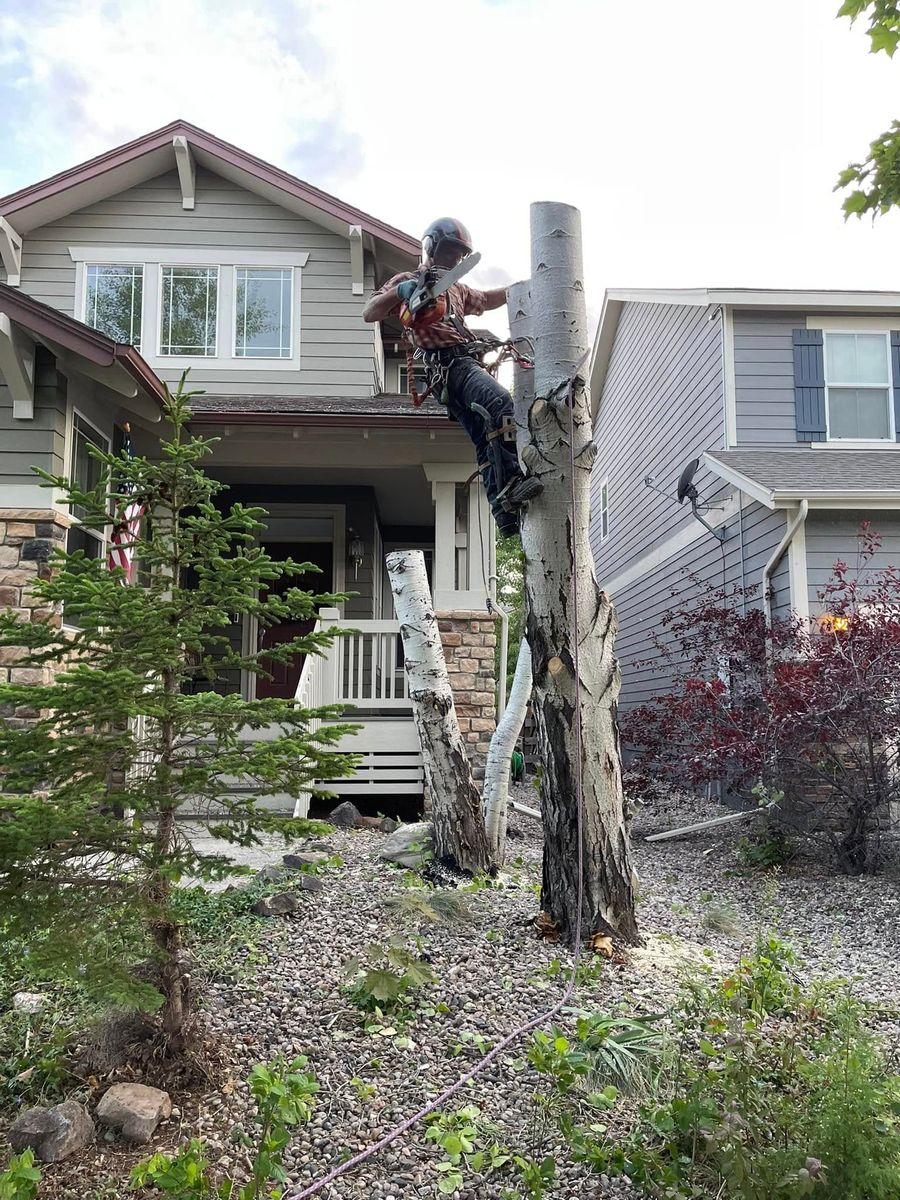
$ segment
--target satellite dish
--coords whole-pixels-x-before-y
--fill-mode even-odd
[[[676,492],[677,498],[680,504],[687,498],[695,500],[697,496],[697,491],[692,482],[700,464],[699,458],[695,458],[688,463],[683,470],[679,479]]]

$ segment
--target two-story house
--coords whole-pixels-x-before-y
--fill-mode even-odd
[[[868,519],[884,539],[877,566],[900,561],[900,293],[696,289],[607,291],[593,352],[591,379],[596,408],[595,434],[599,450],[592,489],[592,546],[601,583],[612,595],[618,614],[623,708],[642,702],[665,688],[665,678],[649,666],[656,657],[652,638],[665,611],[694,602],[700,586],[757,588],[755,600],[776,614],[791,611],[811,620],[821,614],[819,595],[837,559],[855,562],[859,524]],[[699,494],[696,515],[687,494],[680,503],[676,492],[684,469],[699,459],[692,481]]]
[[[353,706],[364,727],[351,747],[365,756],[356,778],[332,785],[343,795],[422,793],[421,761],[406,690],[399,635],[383,561],[389,549],[420,548],[426,552],[463,728],[477,763],[483,758],[494,713],[494,622],[485,607],[494,574],[493,527],[480,486],[469,484],[475,464],[469,440],[436,403],[411,406],[399,327],[366,325],[360,316],[368,293],[391,275],[418,263],[418,240],[181,120],[0,200],[0,602],[27,609],[29,574],[40,569],[55,538],[104,556],[106,550],[34,477],[32,466],[84,480],[93,466],[86,445],[115,446],[128,420],[137,452],[152,456],[159,437],[163,382],[172,385],[189,367],[194,429],[218,439],[207,470],[230,487],[224,497],[262,505],[269,513],[261,540],[273,554],[316,563],[323,572],[307,582],[316,590],[355,593],[340,609],[321,618],[359,631],[338,641],[328,660],[312,657],[266,679],[224,675],[217,686],[251,697],[266,694]],[[259,631],[245,621],[232,635],[246,649],[258,644]],[[293,632],[275,628],[265,635],[276,640]]]

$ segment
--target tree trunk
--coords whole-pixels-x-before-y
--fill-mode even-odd
[[[532,275],[530,299],[535,341],[534,401],[530,404],[516,396],[516,418],[521,430],[520,454],[527,467],[544,481],[544,492],[526,508],[521,537],[525,554],[525,632],[531,648],[534,689],[532,702],[542,766],[541,793],[544,839],[542,906],[567,941],[575,936],[578,887],[578,763],[580,758],[582,791],[581,838],[583,857],[582,933],[586,936],[599,932],[630,942],[638,940],[629,842],[625,814],[616,715],[620,678],[614,654],[615,620],[612,604],[596,582],[588,535],[591,468],[595,458],[585,360],[588,346],[581,252],[580,213],[570,206],[551,203],[532,204]],[[520,287],[515,293],[520,308],[526,296]],[[576,645],[573,617],[577,613],[579,638]],[[574,422],[574,445],[569,435]]]
[[[515,674],[506,709],[492,737],[486,764],[484,798],[485,821],[489,848],[494,861],[498,866],[502,866],[505,854],[511,756],[524,722],[532,687],[531,656],[527,641],[523,636],[520,645]]]
[[[388,553],[386,561],[400,627],[411,702],[423,757],[425,782],[433,802],[432,816],[436,858],[473,874],[488,870],[490,860],[480,793],[474,780],[459,727],[421,550]]]

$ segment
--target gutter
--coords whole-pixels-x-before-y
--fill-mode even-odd
[[[809,500],[804,498],[799,501],[798,511],[778,545],[764,566],[761,577],[767,645],[767,656],[771,659],[773,648],[771,636],[772,622],[772,608],[770,590],[771,577],[775,569],[792,542],[798,530],[805,524],[809,510]]]

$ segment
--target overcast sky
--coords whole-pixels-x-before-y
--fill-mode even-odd
[[[366,0],[0,0],[0,194],[10,192],[181,116],[418,236],[433,215],[456,215],[469,225],[484,256],[482,284],[505,282],[529,273],[528,203],[547,198],[572,202],[583,210],[589,307],[596,316],[605,287],[707,285],[899,289],[900,215],[845,224],[832,188],[838,172],[900,113],[900,62],[869,54],[864,30],[834,16],[839,0],[454,0],[388,3]]]

